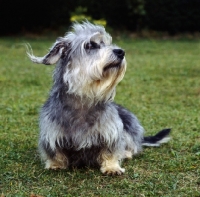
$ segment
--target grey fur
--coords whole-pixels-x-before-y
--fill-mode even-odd
[[[126,61],[124,55],[124,51],[111,43],[112,39],[103,27],[85,22],[81,24],[74,24],[72,32],[67,33],[65,37],[59,38],[50,50],[48,54],[43,57],[35,57],[32,53],[28,53],[31,60],[36,63],[51,64],[58,63],[54,73],[54,83],[49,95],[48,99],[42,108],[40,116],[40,129],[39,148],[42,158],[46,164],[46,168],[67,168],[68,166],[93,165],[100,166],[103,173],[112,174],[120,174],[125,171],[117,163],[125,158],[138,153],[142,150],[142,145],[144,129],[140,124],[137,118],[132,113],[113,102],[116,86],[123,77],[126,69]],[[114,162],[107,166],[106,161],[111,161],[114,157]]]

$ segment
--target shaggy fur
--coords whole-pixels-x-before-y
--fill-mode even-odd
[[[169,129],[164,130],[155,136],[151,137],[143,137],[144,131],[137,118],[129,111],[113,102],[115,95],[116,85],[123,79],[126,69],[125,51],[112,44],[112,39],[102,26],[93,25],[88,22],[80,24],[77,23],[73,25],[73,31],[68,33],[63,37],[57,39],[57,40],[50,50],[48,54],[43,57],[35,57],[31,52],[27,53],[33,62],[49,65],[57,63],[54,73],[54,82],[48,98],[41,111],[40,118],[40,126],[39,149],[43,160],[48,169],[66,168],[70,166],[99,166],[102,173],[111,174],[122,174],[126,170],[120,166],[120,162],[125,158],[131,158],[133,154],[139,153],[142,149],[142,144],[152,146],[156,146],[168,140]]]

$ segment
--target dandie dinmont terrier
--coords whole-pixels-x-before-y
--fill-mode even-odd
[[[125,169],[120,166],[122,160],[140,152],[143,145],[157,146],[168,141],[170,129],[164,129],[154,136],[144,137],[144,130],[135,115],[113,102],[115,95],[117,84],[123,79],[126,69],[125,51],[120,48],[112,44],[112,39],[102,26],[94,25],[88,22],[81,23],[83,24],[75,23],[73,26],[73,31],[68,33],[63,37],[58,38],[48,53],[43,57],[35,57],[30,51],[28,54],[31,60],[35,63],[39,63],[48,65],[57,63],[53,77],[53,85],[48,98],[41,110],[40,121],[39,151],[47,169],[65,169],[71,166],[98,166],[102,173],[119,175],[125,172]]]

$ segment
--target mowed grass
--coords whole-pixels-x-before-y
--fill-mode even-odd
[[[27,42],[31,44],[35,55],[41,56],[45,54],[55,39],[0,38],[0,45],[0,160],[0,195],[8,197],[17,197],[35,195],[48,197],[81,196],[154,196],[177,197],[200,196],[200,44],[199,40],[148,40],[118,39],[115,43],[125,49],[128,66],[126,74],[123,80],[118,86],[115,101],[129,109],[136,114],[146,131],[146,135],[154,134],[163,128],[172,128],[172,141],[158,148],[145,148],[142,154],[128,161],[124,161],[122,165],[127,170],[123,176],[103,176],[98,169],[74,169],[53,171],[44,169],[37,152],[38,128],[38,114],[41,106],[46,99],[52,83],[52,71],[54,66],[35,65],[30,62],[25,53],[25,49],[20,43]]]

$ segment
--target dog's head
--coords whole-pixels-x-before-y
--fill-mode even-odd
[[[66,86],[68,86],[67,90],[69,94],[75,94],[84,98],[88,98],[95,101],[95,102],[112,100],[115,95],[115,88],[117,84],[121,81],[125,73],[126,67],[125,52],[118,47],[112,44],[112,39],[110,35],[105,31],[104,27],[100,26],[94,25],[88,22],[85,22],[81,24],[75,23],[73,26],[73,31],[68,33],[63,37],[57,39],[57,40],[53,46],[50,50],[48,54],[43,57],[35,57],[32,53],[28,53],[31,60],[36,63],[40,63],[48,65],[58,63],[54,76],[55,84],[58,80]]]

